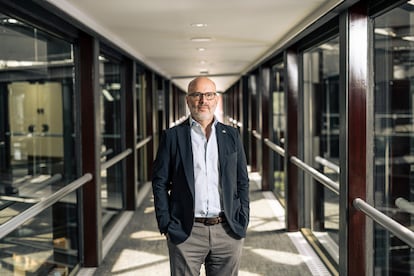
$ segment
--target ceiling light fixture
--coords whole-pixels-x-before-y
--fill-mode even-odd
[[[208,42],[212,40],[212,38],[210,37],[193,37],[192,36],[191,41],[196,42]]]
[[[206,75],[210,72],[206,69],[201,69],[200,72],[200,74]]]
[[[192,27],[200,28],[207,27],[207,24],[203,23],[192,23],[191,26]]]
[[[206,48],[200,47],[196,49],[198,50],[196,51],[200,51],[201,52],[206,50]]]

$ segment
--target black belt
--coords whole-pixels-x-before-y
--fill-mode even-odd
[[[207,217],[209,218],[203,217],[197,217],[193,220],[196,222],[202,223],[206,225],[213,225],[221,223],[225,221],[225,217],[223,216],[220,216],[216,217]]]

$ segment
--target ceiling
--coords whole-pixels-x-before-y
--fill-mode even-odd
[[[190,79],[199,75],[208,75],[216,82],[218,91],[225,91],[244,74],[321,16],[338,5],[344,0],[226,0],[212,0],[208,1],[196,0],[177,0],[173,1],[163,0],[140,1],[122,0],[46,0],[52,4],[109,40],[114,41],[124,50],[164,76],[171,79],[176,85],[185,90]],[[193,26],[195,24],[205,24],[201,27]]]

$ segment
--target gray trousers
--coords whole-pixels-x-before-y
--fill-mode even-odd
[[[207,226],[202,223],[195,222],[191,234],[187,240],[180,244],[176,245],[168,241],[171,276],[193,276],[200,275],[201,264],[205,264],[206,276],[234,276],[238,275],[239,267],[244,239],[238,239],[232,233],[227,223],[225,222],[214,225]]]

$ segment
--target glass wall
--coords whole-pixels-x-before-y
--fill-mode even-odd
[[[147,90],[146,85],[145,71],[141,67],[137,67],[136,82],[136,87],[135,91],[136,95],[136,113],[137,123],[136,142],[140,142],[148,136],[146,129],[146,115],[145,110],[146,98],[145,91]],[[147,166],[145,160],[147,149],[147,145],[138,150],[137,156],[138,168],[138,184],[143,183],[148,180],[147,171]]]
[[[273,95],[272,93],[273,104],[272,108],[273,114],[272,118],[273,122],[273,134],[272,142],[281,147],[284,148],[286,125],[285,97],[284,84],[284,63],[280,63],[275,65],[272,69],[273,80]],[[274,151],[274,169],[273,167],[274,175],[274,186],[271,188],[281,203],[284,205],[285,199],[285,189],[283,157],[278,154]]]
[[[261,111],[260,107],[261,99],[259,88],[260,87],[259,82],[260,78],[258,72],[254,72],[253,74],[249,75],[247,82],[248,82],[248,93],[250,106],[249,115],[249,120],[251,128],[251,131],[249,151],[250,151],[248,155],[250,158],[249,162],[252,171],[259,171],[261,167],[261,161],[262,157],[261,152],[261,143],[258,138],[255,134],[261,135],[260,122],[260,117]]]
[[[100,86],[101,90],[100,99],[100,119],[101,141],[101,164],[103,164],[122,152],[123,150],[121,110],[122,101],[121,92],[121,63],[107,55],[101,54],[99,58]],[[101,200],[103,216],[102,221],[104,229],[114,216],[118,214],[124,207],[124,200],[123,162],[118,162],[113,165],[101,171]]]
[[[304,147],[303,156],[305,162],[310,166],[315,168],[335,182],[339,181],[339,64],[339,39],[336,37],[322,44],[305,51],[303,55],[303,120],[304,124],[303,133],[303,143]],[[338,239],[339,221],[339,195],[321,184],[308,175],[304,176],[305,203],[305,223],[326,248],[332,258],[338,263],[339,259]]]
[[[375,207],[407,227],[413,230],[414,222],[414,154],[414,122],[413,118],[414,110],[414,6],[405,4],[374,19],[374,64],[375,68],[374,113],[374,126],[373,195]],[[414,250],[377,224],[374,225],[375,266],[374,270],[376,275],[414,275]]]
[[[74,61],[72,44],[4,14],[0,14],[0,174],[0,225],[5,223],[22,212],[50,195],[61,187],[74,180],[76,173],[74,110]],[[79,261],[78,222],[78,208],[76,195],[74,194],[49,208],[21,227],[0,240],[0,275],[22,275],[49,274],[57,271],[70,272]]]

